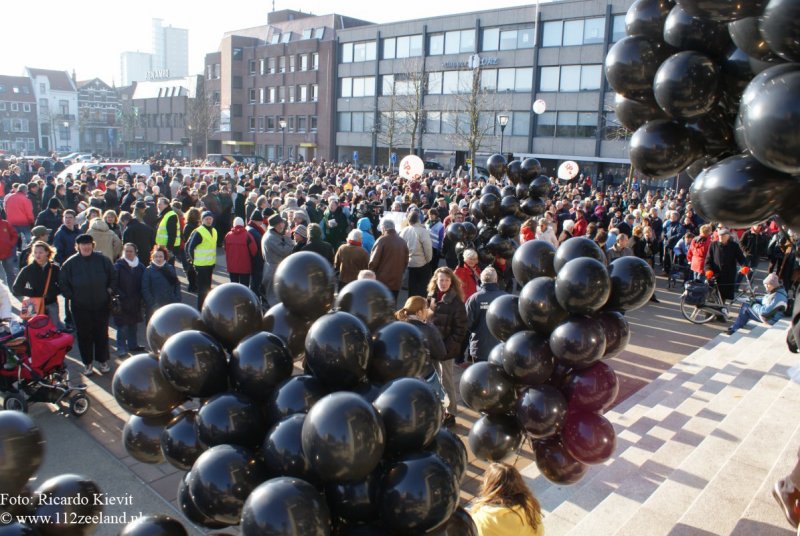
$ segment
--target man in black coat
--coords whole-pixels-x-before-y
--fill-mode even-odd
[[[738,243],[731,240],[730,231],[724,227],[718,230],[719,241],[713,241],[706,256],[704,269],[713,271],[717,279],[720,293],[723,301],[732,300],[735,294],[734,289],[737,272],[737,263],[743,267],[746,263],[746,259]]]
[[[122,239],[123,243],[132,243],[136,245],[137,249],[137,256],[140,262],[145,266],[149,266],[151,252],[155,244],[155,231],[147,225],[132,216],[126,212],[120,218],[120,223],[123,227]]]
[[[481,286],[465,303],[467,313],[468,329],[470,334],[469,341],[469,354],[473,362],[486,361],[490,352],[500,342],[489,330],[486,320],[487,311],[491,303],[498,297],[509,294],[499,288],[497,271],[492,267],[487,267],[480,274]]]

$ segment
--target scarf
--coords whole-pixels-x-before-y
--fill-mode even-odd
[[[129,267],[133,269],[137,267],[139,265],[139,261],[138,257],[134,257],[132,261],[123,256],[122,259],[127,263]]]
[[[362,245],[362,241],[347,240],[347,242],[349,245],[356,246],[360,247]]]
[[[158,272],[166,279],[170,286],[175,286],[178,282],[176,274],[169,269],[166,262],[160,265],[159,265],[154,262],[151,263],[156,267],[156,271]]]

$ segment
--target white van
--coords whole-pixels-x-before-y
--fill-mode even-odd
[[[58,174],[58,178],[65,179],[68,174],[71,174],[74,179],[81,170],[91,171],[93,174],[111,172],[117,174],[124,171],[131,175],[136,175],[141,174],[150,175],[152,167],[148,164],[116,162],[102,162],[98,163],[77,163],[67,166],[62,172]]]

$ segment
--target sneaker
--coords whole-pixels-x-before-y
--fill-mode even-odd
[[[447,428],[448,428],[452,427],[456,425],[456,419],[455,415],[447,413],[445,413],[442,421],[442,425]]]
[[[93,365],[94,364],[89,364],[84,366],[84,368],[83,372],[84,376],[90,376],[94,374]]]
[[[772,495],[782,508],[787,520],[792,527],[797,528],[800,523],[800,491],[786,479],[781,479],[773,486]]]
[[[98,370],[102,373],[106,373],[110,371],[112,369],[111,368],[108,362],[102,362],[97,365]]]
[[[728,328],[725,333],[730,336],[731,335],[732,335],[736,332],[733,329],[729,328]]]

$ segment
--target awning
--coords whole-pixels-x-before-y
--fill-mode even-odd
[[[223,140],[221,145],[243,146],[254,146],[255,142],[242,141],[230,140]]]

